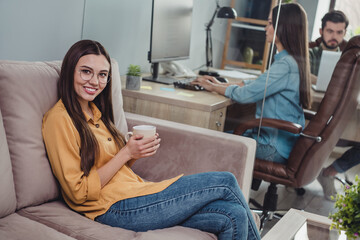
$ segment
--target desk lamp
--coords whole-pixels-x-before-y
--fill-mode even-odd
[[[209,71],[209,68],[213,66],[212,55],[212,43],[211,30],[211,26],[213,25],[215,17],[217,14],[217,18],[222,18],[235,19],[237,16],[236,10],[230,7],[220,7],[218,1],[218,0],[216,2],[217,5],[214,13],[211,19],[208,24],[204,25],[206,26],[206,61],[207,71],[200,70],[198,74],[203,75],[218,76],[220,75],[216,72]]]

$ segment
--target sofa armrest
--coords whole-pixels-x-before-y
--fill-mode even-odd
[[[129,129],[136,125],[146,124],[156,126],[161,139],[161,145],[158,151],[154,156],[138,160],[132,167],[135,172],[145,179],[152,181],[158,181],[176,176],[183,173],[187,175],[203,172],[214,171],[228,171],[233,173],[236,177],[246,199],[248,200],[252,177],[255,155],[256,143],[253,139],[198,127],[168,121],[125,112],[125,114]]]

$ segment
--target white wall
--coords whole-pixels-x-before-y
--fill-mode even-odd
[[[112,57],[116,58],[119,62],[121,74],[125,73],[127,67],[130,63],[142,65],[144,71],[149,71],[150,65],[147,60],[147,53],[149,49],[151,12],[151,0],[18,0],[0,0],[0,59],[15,60],[55,60],[62,59],[66,52],[72,44],[83,38],[98,40],[106,47]],[[191,52],[191,60],[180,61],[185,65],[194,68],[205,64],[205,25],[210,19],[216,7],[215,0],[194,0]],[[214,65],[220,67],[226,28],[226,20],[217,18],[212,28],[213,33]],[[219,0],[221,6],[229,5],[230,0]],[[84,27],[82,24],[84,18]]]
[[[62,59],[69,47],[81,38],[81,34],[84,4],[84,0],[0,0],[0,59],[15,60],[47,60]]]
[[[134,1],[124,0],[87,0],[86,5],[83,38],[95,39],[101,42],[107,49],[110,53],[112,57],[116,58],[119,62],[121,74],[124,74],[129,64],[137,64],[141,66],[144,72],[150,72],[150,64],[147,59],[147,54],[150,47],[150,29],[152,0],[138,0]],[[181,61],[181,63],[193,69],[205,64],[205,24],[210,20],[216,7],[215,0],[194,0],[192,31],[190,59]],[[226,20],[217,18],[212,28],[214,61],[214,66],[220,66],[226,29]],[[229,5],[229,0],[220,0],[220,6]]]
[[[147,53],[149,49],[151,12],[151,0],[0,0],[0,59],[17,60],[55,60],[62,59],[69,47],[77,41],[83,38],[88,38],[100,41],[108,50],[111,56],[117,59],[119,63],[121,74],[125,74],[128,64],[138,64],[142,66],[144,72],[148,72],[150,68],[147,58]],[[215,0],[194,0],[192,33],[190,59],[180,62],[193,69],[205,65],[205,25],[211,18],[216,6]],[[221,19],[216,19],[212,29],[213,43],[214,67],[220,67],[224,44],[227,20]],[[316,8],[317,0],[298,0],[304,7],[308,14],[310,22],[315,17],[313,12]],[[230,0],[219,0],[221,7],[230,5]]]
[[[311,39],[313,40],[317,39],[320,35],[319,30],[321,27],[321,20],[325,14],[329,11],[330,1],[331,0],[319,0],[318,3],[316,10],[317,10],[316,13],[314,21],[314,24],[313,31]]]
[[[319,8],[317,4],[323,0],[298,0],[297,2],[303,7],[307,14],[308,22],[308,36],[310,41],[312,41],[319,37],[318,24],[319,23],[318,21],[320,21],[320,26],[321,24],[321,17],[320,20],[319,20],[317,15],[317,11]],[[326,9],[330,9],[328,4],[327,7],[321,6],[322,7]]]

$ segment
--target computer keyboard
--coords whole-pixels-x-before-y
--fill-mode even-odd
[[[192,82],[195,78],[191,79],[189,79],[179,80],[173,83],[174,85],[174,87],[179,88],[191,90],[198,91],[206,90],[204,88],[198,85],[191,84],[190,82]]]

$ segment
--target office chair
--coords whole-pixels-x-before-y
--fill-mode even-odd
[[[305,114],[311,117],[309,122],[303,130],[300,125],[282,120],[272,119],[262,119],[262,127],[271,127],[301,135],[300,136],[294,146],[286,164],[276,163],[256,158],[253,172],[254,184],[253,186],[256,191],[261,180],[271,183],[264,199],[264,203],[261,209],[261,228],[263,228],[265,221],[271,219],[276,214],[277,206],[277,184],[281,184],[289,187],[293,187],[299,189],[315,180],[322,168],[324,163],[331,153],[339,139],[350,118],[356,109],[358,104],[357,99],[360,87],[360,36],[355,36],[349,41],[338,62],[333,73],[332,78],[316,113],[312,111],[306,111]],[[248,129],[254,128],[259,126],[259,119],[255,119],[240,125],[235,129],[234,133],[240,135]]]
[[[335,145],[338,147],[345,147],[356,146],[360,145],[360,143],[358,142],[341,139],[339,139],[338,143]],[[351,185],[353,184],[348,178],[347,174],[345,172],[344,175],[345,178],[340,178],[339,176],[335,176],[335,179],[344,185]],[[315,41],[309,42],[309,48],[319,47],[322,41],[322,37],[318,37]],[[343,51],[345,48],[348,42],[344,38],[340,45],[339,44],[340,51]]]

